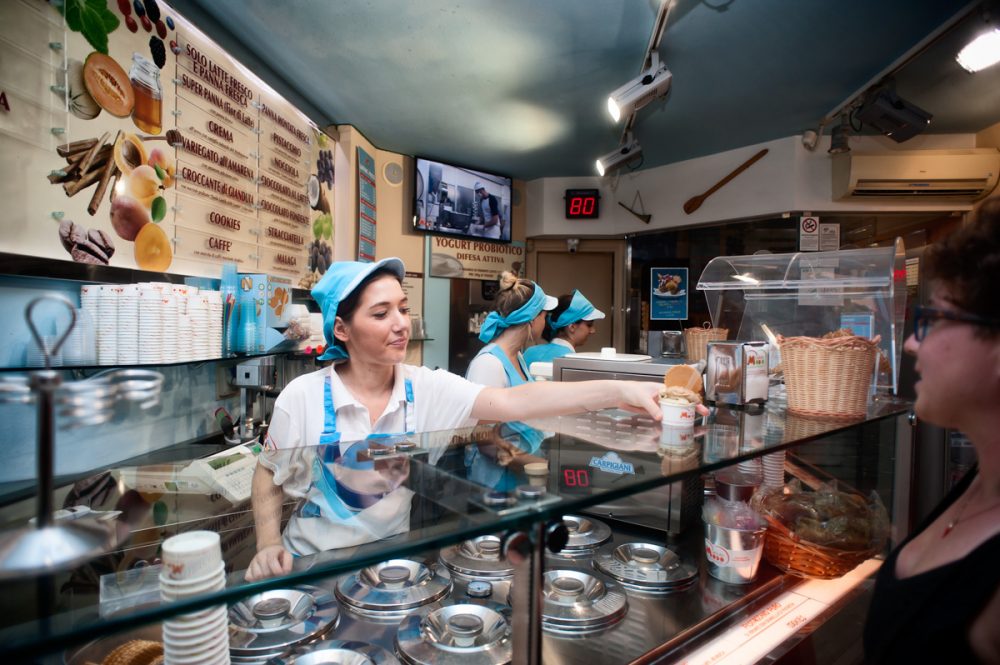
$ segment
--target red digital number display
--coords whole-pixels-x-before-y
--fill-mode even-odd
[[[565,215],[567,219],[596,219],[599,215],[599,190],[595,189],[567,189],[565,193]]]
[[[587,469],[577,469],[565,468],[563,471],[563,483],[565,487],[578,487],[582,488],[589,487],[589,473]]]
[[[574,217],[583,216],[592,216],[596,207],[596,200],[591,197],[573,196],[569,202],[569,215]]]

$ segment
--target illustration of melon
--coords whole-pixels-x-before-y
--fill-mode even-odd
[[[100,107],[117,117],[126,117],[131,114],[135,100],[133,88],[127,74],[121,66],[111,57],[95,51],[88,55],[83,66],[82,76],[87,91]]]
[[[67,76],[67,99],[70,111],[75,117],[87,120],[97,117],[101,111],[100,107],[86,89],[83,76],[83,62],[74,59],[69,61]]]

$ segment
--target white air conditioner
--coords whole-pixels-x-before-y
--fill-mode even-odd
[[[953,201],[973,201],[987,195],[996,186],[1000,172],[1000,151],[993,148],[979,149],[919,150],[872,153],[849,152],[833,155],[833,199],[855,199],[886,197],[915,200],[934,199]]]

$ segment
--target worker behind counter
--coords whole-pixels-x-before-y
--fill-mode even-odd
[[[529,368],[533,362],[551,362],[556,358],[575,352],[596,330],[594,322],[605,318],[605,314],[599,310],[578,290],[574,290],[572,294],[560,296],[557,307],[548,315],[546,325],[542,333],[543,338],[549,342],[529,347],[522,353]]]
[[[276,400],[266,443],[253,479],[252,498],[258,550],[245,575],[250,581],[291,572],[293,556],[373,542],[408,530],[412,493],[404,484],[409,472],[407,459],[373,460],[371,451],[384,437],[471,427],[481,420],[504,422],[619,407],[660,419],[657,383],[624,381],[530,382],[508,388],[478,385],[446,371],[403,364],[410,335],[409,303],[401,286],[405,269],[400,259],[390,258],[373,263],[335,262],[311,292],[322,309],[324,333],[329,347],[320,359],[333,361],[332,365],[292,380]],[[282,505],[286,494],[299,501],[285,529],[281,529]],[[532,290],[532,309],[547,297]],[[444,450],[432,450],[429,462],[434,463]]]

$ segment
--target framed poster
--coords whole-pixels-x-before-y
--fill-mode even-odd
[[[650,320],[686,320],[688,316],[688,295],[689,281],[687,268],[661,268],[653,267],[651,271],[650,296]]]

